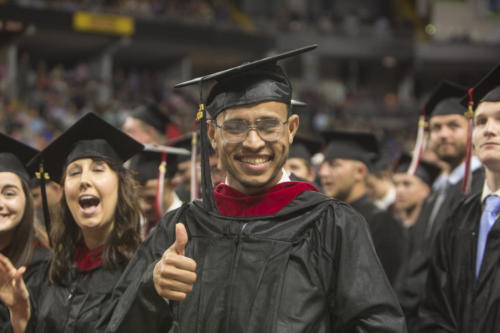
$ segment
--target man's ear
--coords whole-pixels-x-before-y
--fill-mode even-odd
[[[207,122],[207,134],[213,149],[216,150],[216,142],[215,138],[216,132],[216,127],[214,123],[214,120],[211,120]]]
[[[292,144],[293,140],[294,137],[299,127],[299,116],[295,114],[292,114],[288,119],[289,140],[289,144]]]
[[[353,165],[355,169],[355,176],[356,180],[365,180],[368,174],[368,170],[367,167],[364,163],[357,161],[355,161],[354,165]]]

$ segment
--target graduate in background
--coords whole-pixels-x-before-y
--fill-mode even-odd
[[[447,220],[439,234],[432,254],[427,282],[418,320],[420,332],[452,332],[456,333],[481,332],[500,332],[500,326],[500,212],[500,66],[496,66],[462,99],[462,105],[468,105],[474,117],[474,126],[472,134],[472,144],[475,152],[484,167],[485,179],[481,191],[471,194],[460,202]]]
[[[25,166],[39,151],[0,133],[0,268],[6,258],[16,270],[19,283],[25,283],[29,286],[32,281],[32,276],[49,260],[49,251],[47,247],[47,237],[43,230],[35,230],[34,204],[29,189],[29,173]],[[4,290],[0,290],[0,332],[6,332],[10,322],[10,317],[14,314],[8,309],[13,305]],[[10,278],[7,276],[0,274],[0,281]]]
[[[54,214],[58,214],[57,210],[60,208],[60,204],[63,197],[63,189],[60,184],[56,182],[46,178],[45,183],[45,188],[48,208],[51,218],[54,218]],[[32,177],[30,180],[30,184],[31,194],[33,198],[36,216],[38,220],[43,221],[42,192],[42,185],[40,180],[36,177]]]
[[[293,142],[290,146],[288,157],[283,168],[291,173],[292,180],[298,180],[307,181],[313,184],[319,190],[319,186],[316,182],[317,174],[315,166],[312,163],[312,156],[321,151],[321,141],[313,139],[305,135],[297,134],[294,138]]]
[[[392,212],[392,206],[396,197],[396,190],[392,181],[393,162],[392,159],[382,157],[373,163],[373,167],[369,169],[369,172],[366,181],[368,194],[378,208]]]
[[[178,160],[183,156],[190,156],[190,151],[183,149],[164,146],[150,146],[146,145],[145,150],[132,159],[129,167],[139,184],[139,200],[142,213],[144,220],[141,224],[141,235],[144,240],[156,225],[159,220],[165,213],[178,208],[182,205],[182,202],[176,194],[173,179],[176,173]],[[164,152],[167,156],[165,161],[162,160]]]
[[[10,261],[2,258],[0,268],[0,296],[4,302],[8,299],[13,332],[91,332],[117,280],[140,242],[139,227],[140,210],[132,176],[121,164],[143,149],[142,145],[92,113],[88,113],[51,143],[29,163],[34,166],[42,164],[53,180],[60,180],[64,190],[62,214],[51,222],[50,236],[53,253],[50,261],[32,277],[31,285],[27,289],[19,278],[21,271],[12,265]]]
[[[427,276],[430,252],[434,245],[435,238],[445,220],[463,196],[462,191],[462,185],[466,169],[466,157],[468,120],[464,117],[467,110],[459,101],[468,92],[465,88],[451,82],[443,81],[433,91],[424,106],[429,125],[429,148],[433,149],[439,159],[446,163],[449,167],[449,174],[440,176],[433,185],[433,190],[424,203],[416,223],[410,233],[410,239],[409,258],[402,273],[402,279],[403,285],[396,287],[396,291],[407,320],[409,333],[416,332],[418,323],[417,314],[418,304]],[[478,158],[473,156],[471,161],[472,181],[472,193],[480,191],[484,180],[484,171]],[[435,185],[439,179],[439,186]]]
[[[424,201],[431,192],[432,185],[441,172],[441,170],[438,166],[424,160],[420,160],[415,175],[408,173],[411,162],[411,154],[403,153],[400,157],[392,177],[396,191],[396,196],[394,204],[394,212],[395,216],[402,224],[406,229],[411,228],[415,223],[420,213]]]
[[[191,155],[186,155],[182,154],[177,157],[177,166],[173,181],[176,185],[176,192],[182,202],[187,202],[200,197],[201,174],[200,157],[200,131],[196,132],[196,145],[193,146],[193,132],[184,135],[167,142],[167,145],[181,149],[191,150]],[[213,184],[217,185],[224,182],[226,175],[220,164],[220,161],[216,153],[211,147],[206,147],[209,151],[209,158],[210,172]],[[191,181],[195,179],[194,183]]]
[[[320,176],[321,184],[326,195],[349,204],[367,220],[376,250],[390,283],[394,282],[402,263],[405,244],[403,230],[399,222],[395,220],[389,212],[377,208],[367,194],[366,180],[369,168],[379,157],[379,150],[376,137],[372,133],[352,132],[323,132],[327,144],[324,152],[325,158],[320,167]]]
[[[180,133],[179,129],[173,125],[168,116],[163,112],[153,103],[144,103],[146,104],[136,107],[132,113],[127,116],[122,126],[122,131],[130,136],[142,144],[163,144],[168,140],[178,137]]]

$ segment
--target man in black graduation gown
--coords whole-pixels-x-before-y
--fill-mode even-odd
[[[419,216],[410,234],[409,241],[409,255],[395,284],[396,291],[407,320],[409,332],[415,332],[419,298],[426,281],[430,251],[434,243],[436,236],[447,217],[463,196],[461,189],[465,170],[465,165],[467,134],[467,120],[464,115],[466,108],[460,104],[460,98],[467,93],[465,88],[448,81],[443,81],[432,92],[424,107],[429,120],[429,147],[435,152],[439,159],[448,164],[450,169],[448,174],[440,176],[433,186],[433,191],[425,201]],[[484,172],[478,159],[474,156],[471,160],[472,180],[471,192],[476,192],[480,190],[484,180]]]
[[[209,141],[217,151],[227,175],[227,184],[220,184],[212,191],[208,163],[207,139],[204,125],[206,114],[201,120],[203,201],[195,200],[166,215],[155,230],[140,248],[115,289],[116,307],[107,311],[98,329],[107,326],[107,332],[249,332],[405,332],[404,320],[394,295],[376,256],[366,223],[361,216],[345,204],[320,194],[308,183],[290,181],[282,169],[291,142],[298,127],[298,115],[290,115],[291,84],[284,72],[276,63],[278,59],[300,53],[311,48],[303,48],[198,79],[193,84],[213,78],[218,80],[207,97],[207,108],[213,121],[208,126]]]
[[[482,190],[465,198],[457,207],[446,222],[438,236],[431,260],[426,288],[419,315],[420,332],[500,332],[500,326],[500,226],[499,222],[500,200],[500,66],[489,73],[472,91],[472,106],[476,107],[475,111],[472,138],[473,147],[485,170],[485,180]],[[469,95],[462,100],[467,103]]]
[[[157,224],[159,220],[165,213],[178,208],[183,204],[177,195],[172,181],[177,169],[178,162],[181,157],[190,156],[189,150],[159,145],[146,145],[145,149],[131,160],[129,167],[139,185],[138,189],[139,201],[142,214],[141,227],[141,236],[143,239],[147,237],[151,231]]]
[[[378,256],[389,279],[392,283],[396,277],[401,266],[403,250],[405,245],[403,228],[391,215],[390,213],[375,206],[367,193],[366,180],[369,166],[379,157],[379,151],[376,138],[372,133],[352,132],[337,132],[325,132],[324,135],[327,142],[324,153],[324,161],[320,167],[320,180],[325,193],[331,197],[348,203],[365,218],[368,223]]]

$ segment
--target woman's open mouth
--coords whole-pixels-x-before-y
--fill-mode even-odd
[[[85,215],[89,216],[94,214],[97,210],[99,206],[101,200],[97,197],[92,195],[83,195],[79,197],[79,199],[80,211]]]

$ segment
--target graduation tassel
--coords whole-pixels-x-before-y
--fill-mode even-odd
[[[417,138],[415,146],[412,155],[412,159],[407,173],[411,175],[415,175],[419,166],[421,158],[427,142],[427,125],[425,113],[425,107],[422,107],[421,112],[419,119],[418,126]]]
[[[470,167],[471,162],[472,148],[472,134],[474,113],[473,108],[473,96],[474,88],[470,88],[468,91],[469,98],[468,109],[464,115],[468,122],[467,129],[467,141],[466,148],[465,167],[465,171],[462,183],[461,190],[462,194],[466,194],[470,193],[471,185],[472,171]]]
[[[155,205],[156,217],[158,221],[159,221],[163,215],[164,211],[163,202],[164,188],[164,184],[166,169],[166,160],[167,154],[166,152],[162,152],[161,158],[161,162],[159,168],[158,177],[157,190],[156,189]]]
[[[39,172],[36,173],[36,177],[40,180],[41,193],[42,199],[42,207],[44,219],[45,227],[48,236],[49,246],[51,248],[50,226],[51,228],[50,213],[49,211],[46,190],[46,180],[50,179],[48,173],[44,172],[43,160],[41,160],[39,164]]]
[[[207,132],[207,113],[203,101],[203,93],[202,89],[203,85],[203,78],[200,81],[200,100],[199,109],[196,118],[196,120],[200,122],[200,143],[201,149],[200,153],[201,157],[201,194],[205,207],[210,211],[217,211],[217,208],[213,192],[213,185],[211,177],[211,172],[209,160],[209,152],[210,150]]]
[[[190,173],[191,177],[190,190],[190,199],[191,201],[198,198],[198,178],[196,158],[197,156],[197,136],[196,121],[195,123],[192,137],[191,146],[191,156]]]

